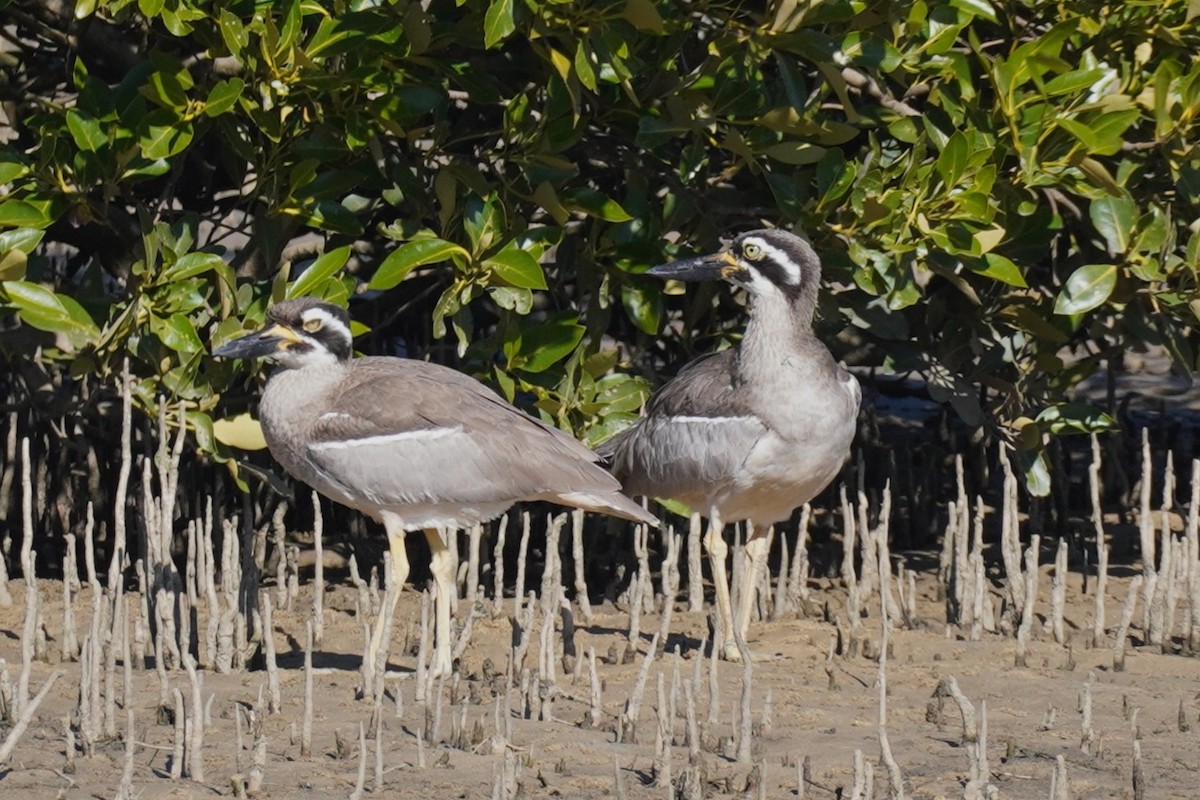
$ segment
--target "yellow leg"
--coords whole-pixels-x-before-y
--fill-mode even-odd
[[[405,539],[406,532],[395,519],[385,516],[384,521],[389,540],[389,549],[391,557],[393,589],[390,600],[393,614],[400,594],[409,574],[410,566],[407,555]],[[383,623],[381,613],[373,632],[369,656],[373,661],[379,653],[382,645]]]
[[[730,596],[730,586],[726,566],[728,548],[723,536],[723,524],[717,509],[710,509],[707,532],[703,542],[710,561],[717,603],[718,619],[723,639],[722,656],[728,660],[738,660],[739,654],[733,634],[733,611]]]
[[[431,528],[424,531],[431,551],[431,572],[435,582],[436,632],[436,642],[434,658],[430,666],[431,677],[448,676],[452,673],[452,655],[450,606],[454,587],[455,568],[454,559],[439,530]]]
[[[743,583],[739,598],[737,629],[744,639],[747,634],[762,572],[765,565],[769,540],[764,531],[756,530],[751,522],[747,521],[747,537],[744,549],[744,558]]]

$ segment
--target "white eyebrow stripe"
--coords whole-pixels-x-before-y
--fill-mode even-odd
[[[790,285],[799,285],[802,275],[802,269],[787,253],[758,237],[749,237],[743,244],[743,248],[746,243],[753,243],[760,247],[769,259],[779,265],[787,278]]]
[[[337,440],[313,443],[309,445],[310,449],[315,451],[342,450],[391,444],[407,441],[429,441],[451,437],[462,433],[464,429],[460,426],[452,427],[429,428],[344,440]]]
[[[323,321],[323,328],[337,331],[340,337],[344,339],[347,344],[352,343],[352,336],[348,327],[343,323],[341,319],[322,308],[317,307],[304,310],[301,316],[302,320],[307,321],[314,319],[319,319]]]

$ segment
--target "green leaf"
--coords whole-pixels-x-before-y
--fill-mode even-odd
[[[1109,264],[1094,264],[1081,267],[1074,272],[1067,281],[1055,302],[1054,314],[1072,315],[1084,313],[1098,307],[1108,299],[1116,285],[1117,266]]]
[[[1048,429],[1052,433],[1094,433],[1110,430],[1116,427],[1115,421],[1107,414],[1085,403],[1072,402],[1047,407],[1038,414],[1035,421]]]
[[[970,148],[966,136],[960,131],[956,131],[949,139],[939,156],[936,165],[937,170],[947,188],[956,186],[965,169],[968,159]]]
[[[982,17],[993,23],[997,23],[998,21],[994,7],[986,0],[950,0],[950,6],[966,12],[970,15]]]
[[[660,328],[663,309],[663,294],[660,286],[650,287],[639,281],[629,281],[622,285],[621,290],[622,304],[627,315],[642,332],[651,335],[657,334]]]
[[[1095,159],[1087,157],[1080,160],[1078,167],[1091,182],[1096,186],[1103,189],[1112,196],[1122,196],[1122,189],[1105,166]]]
[[[28,255],[20,250],[12,249],[3,252],[0,256],[0,281],[22,280],[25,276],[28,259]]]
[[[484,261],[483,266],[490,268],[496,276],[510,286],[528,289],[546,289],[547,285],[541,265],[527,252],[514,244],[510,245]]]
[[[18,312],[25,323],[37,329],[65,335],[70,343],[77,349],[95,341],[99,338],[100,331],[85,310],[72,297],[57,294],[35,283],[23,281],[7,281],[0,285],[4,297]]]
[[[1006,257],[995,253],[986,253],[984,258],[986,265],[985,269],[978,269],[972,264],[971,269],[977,273],[1014,287],[1027,288],[1028,285],[1019,267],[1012,261]]]
[[[1110,254],[1123,254],[1128,250],[1136,218],[1137,210],[1135,203],[1127,197],[1106,196],[1092,201],[1089,210],[1089,216],[1098,231],[1107,242]]]
[[[108,143],[108,139],[104,133],[99,122],[90,116],[72,108],[66,115],[67,125],[73,140],[80,149],[89,152],[95,152]]]
[[[212,87],[207,97],[204,112],[207,117],[216,117],[229,111],[234,107],[241,95],[245,85],[244,81],[240,78],[236,77],[220,81]]]
[[[45,232],[41,230],[25,228],[19,228],[0,232],[0,253],[17,250],[27,255],[31,254],[44,237]]]
[[[441,239],[431,238],[412,241],[399,247],[386,257],[368,284],[369,289],[386,290],[395,287],[414,269],[421,266],[444,261],[456,256],[469,263],[470,254],[460,246]]]
[[[663,18],[652,0],[627,0],[626,4],[621,16],[640,31],[655,34],[663,34],[665,29]]]
[[[165,282],[184,280],[224,266],[225,262],[220,255],[206,252],[192,252],[184,255],[178,259],[162,273],[161,280]]]
[[[194,134],[192,123],[179,118],[171,112],[166,110],[151,113],[147,118],[144,125],[139,131],[138,144],[143,156],[149,160],[167,159],[185,150],[191,142]]]
[[[1017,455],[1018,464],[1024,473],[1026,488],[1032,496],[1042,497],[1049,495],[1052,487],[1052,480],[1048,462],[1045,451],[1039,451],[1035,453],[1020,451]]]
[[[348,261],[351,250],[351,245],[346,245],[324,253],[319,257],[294,281],[289,284],[285,294],[286,298],[304,297],[314,293],[317,288],[323,284],[341,269]]]
[[[1043,91],[1046,96],[1052,96],[1077,93],[1089,88],[1106,73],[1104,69],[1087,69],[1085,70],[1074,70],[1057,76],[1044,84]]]
[[[484,21],[484,47],[490,49],[505,39],[515,31],[513,0],[491,0]]]
[[[633,219],[620,204],[596,190],[588,188],[581,188],[563,192],[561,198],[564,206],[572,211],[581,212],[589,216],[597,217],[608,222],[626,222]]]
[[[572,312],[566,312],[541,324],[521,329],[515,341],[506,342],[505,351],[509,359],[509,369],[517,369],[527,373],[541,373],[572,353],[582,340],[586,329],[578,323],[578,316]]]
[[[152,314],[149,319],[151,331],[159,338],[166,347],[178,353],[187,354],[203,352],[205,348],[189,318],[185,315],[177,312],[169,317],[163,318]]]
[[[50,221],[45,209],[36,204],[20,200],[6,200],[0,203],[0,227],[29,228],[42,229],[49,225]]]

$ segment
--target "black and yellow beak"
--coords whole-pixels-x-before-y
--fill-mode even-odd
[[[267,327],[243,337],[227,342],[213,351],[213,357],[251,359],[267,357],[278,353],[300,342],[300,337],[290,328],[275,322]]]
[[[730,252],[723,251],[719,253],[682,260],[650,268],[646,274],[666,279],[673,279],[685,281],[696,281],[729,279],[746,270]]]

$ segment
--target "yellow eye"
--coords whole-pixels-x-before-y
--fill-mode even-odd
[[[323,322],[320,318],[313,318],[305,321],[303,325],[304,330],[310,332],[315,332],[321,329]]]
[[[752,260],[758,260],[763,256],[762,248],[758,245],[754,243],[746,243],[743,247],[743,255]]]

